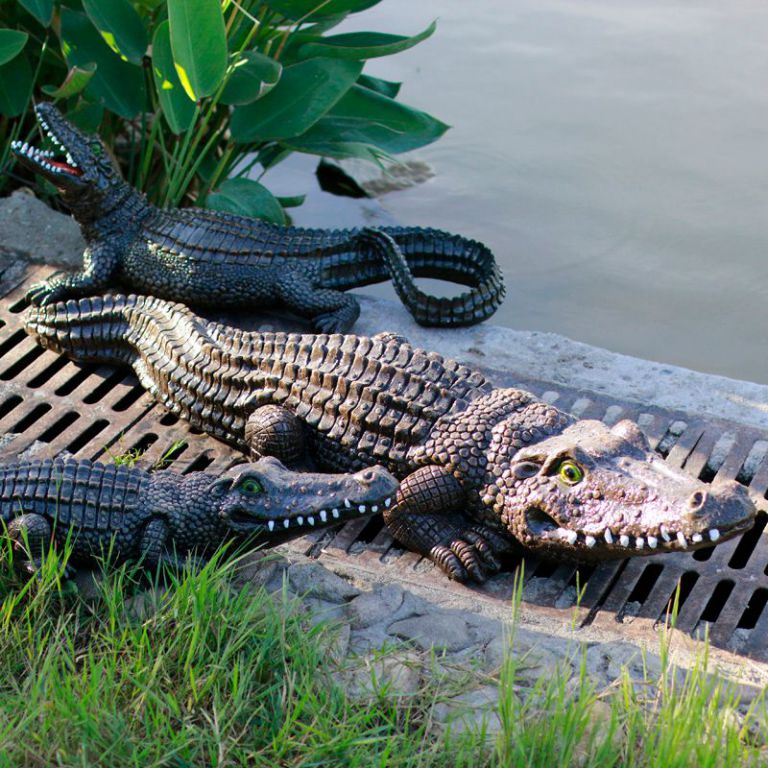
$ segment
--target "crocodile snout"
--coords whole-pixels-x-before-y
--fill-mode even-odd
[[[687,498],[686,513],[691,522],[706,521],[708,525],[724,529],[745,526],[753,519],[756,513],[756,508],[745,487],[734,480],[722,480],[714,482],[709,488],[696,490]]]

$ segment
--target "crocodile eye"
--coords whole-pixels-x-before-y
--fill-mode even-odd
[[[253,478],[247,478],[241,483],[239,487],[242,492],[247,495],[258,495],[264,491],[262,484],[257,480]]]
[[[558,475],[562,481],[569,485],[575,485],[582,481],[584,476],[583,470],[574,462],[570,460],[565,460],[558,466]]]

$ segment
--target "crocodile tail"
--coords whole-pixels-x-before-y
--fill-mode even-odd
[[[472,325],[490,317],[500,305],[506,292],[501,272],[491,251],[480,242],[429,229],[363,228],[358,234],[361,244],[378,256],[386,267],[398,296],[417,322],[425,326],[451,327]],[[415,277],[428,277],[448,280],[471,286],[470,290],[453,297],[439,297],[424,293],[415,284]]]

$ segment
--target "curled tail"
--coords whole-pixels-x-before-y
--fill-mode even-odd
[[[419,324],[426,326],[466,326],[480,322],[491,316],[501,304],[505,291],[501,272],[491,251],[482,243],[430,229],[364,228],[358,232],[359,244],[379,258],[388,271],[398,296]],[[448,280],[470,286],[470,290],[451,298],[429,295],[420,290],[415,283],[414,277],[428,277]]]

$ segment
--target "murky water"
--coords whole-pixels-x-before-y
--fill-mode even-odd
[[[441,227],[487,241],[503,265],[509,294],[495,321],[517,328],[551,331],[622,352],[742,378],[768,382],[768,184],[768,6],[759,2],[612,0],[420,0],[386,0],[346,26],[412,34],[439,16],[437,35],[411,51],[369,63],[370,73],[405,82],[400,98],[432,113],[454,126],[441,141],[417,153],[434,167],[436,177],[422,186],[382,197],[382,205],[401,223]],[[333,219],[345,225],[380,216],[374,209],[335,199]],[[297,216],[297,223],[330,225],[327,205],[313,199]]]

